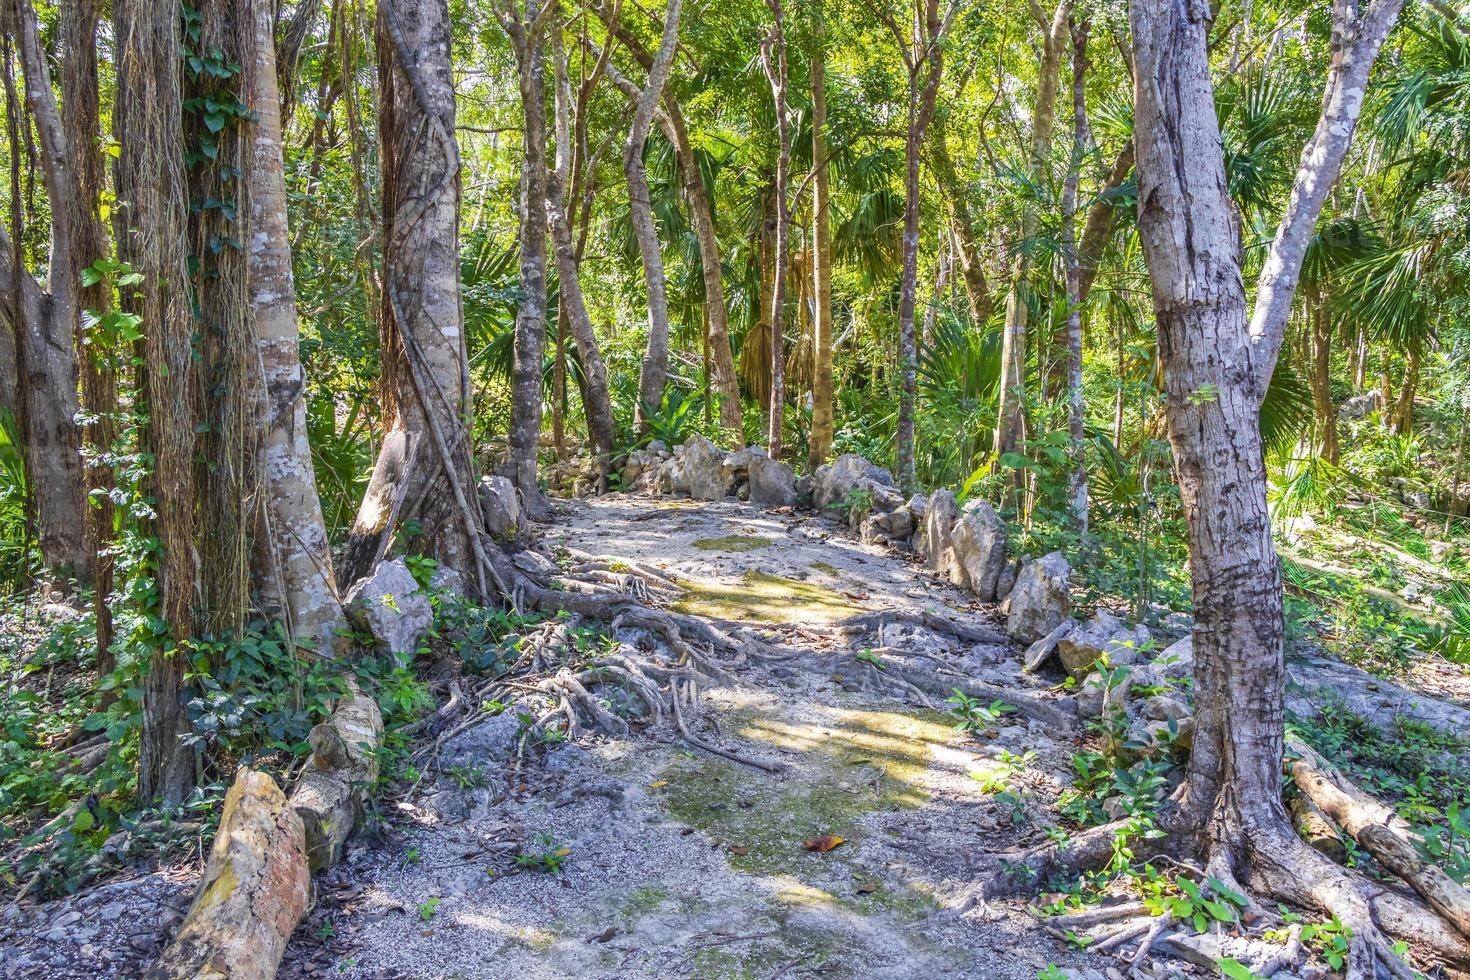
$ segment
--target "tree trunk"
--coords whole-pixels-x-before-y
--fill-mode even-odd
[[[1399,435],[1411,434],[1413,430],[1413,413],[1421,366],[1420,340],[1412,339],[1406,345],[1406,363],[1403,382],[1397,399],[1392,408],[1392,431]],[[1385,396],[1385,407],[1389,403]]]
[[[784,312],[789,253],[790,208],[789,203],[790,130],[787,102],[787,52],[781,0],[767,0],[775,20],[774,27],[762,46],[763,62],[772,90],[778,132],[778,151],[776,171],[775,210],[776,214],[774,271],[770,321],[770,364],[771,382],[768,401],[767,449],[772,459],[780,459],[783,445],[785,388]]]
[[[1018,254],[1007,297],[1005,321],[1003,328],[999,401],[994,445],[997,461],[1002,454],[1017,452],[1024,440],[1026,337],[1029,310],[1026,294],[1031,267],[1027,248]],[[1038,187],[1047,182],[1051,160],[1056,94],[1059,82],[1062,45],[1066,37],[1072,0],[1059,0],[1049,27],[1043,23],[1043,41],[1031,138],[1030,180]],[[1021,236],[1023,242],[1034,236],[1040,222],[1036,203],[1028,201],[1023,208]],[[1025,471],[1017,469],[1018,480]]]
[[[669,0],[661,44],[652,61],[647,80],[638,100],[624,152],[624,168],[629,191],[630,217],[642,260],[647,289],[648,335],[640,372],[638,404],[635,408],[635,427],[640,435],[647,435],[647,417],[661,409],[667,379],[670,329],[665,276],[643,157],[644,146],[664,87],[670,74],[677,47],[682,0]]]
[[[1318,429],[1319,451],[1322,457],[1330,463],[1337,464],[1339,457],[1337,422],[1330,391],[1330,369],[1332,328],[1322,296],[1313,295],[1309,309],[1312,325],[1312,368],[1311,391]]]
[[[548,168],[546,158],[544,31],[536,22],[542,0],[526,0],[524,25],[513,42],[519,69],[519,87],[523,112],[521,201],[520,206],[520,286],[522,294],[516,318],[510,432],[510,477],[527,503],[539,502],[541,497],[537,483],[537,465],[542,416],[547,283],[546,278]]]
[[[106,182],[100,118],[100,100],[96,37],[99,18],[98,0],[77,0],[64,6],[61,13],[62,63],[62,120],[68,148],[74,161],[78,192],[70,203],[73,282],[77,282],[79,310],[101,318],[112,308],[112,278],[102,276],[91,287],[83,283],[83,271],[112,252],[99,207]],[[86,510],[85,548],[92,560],[93,609],[96,622],[97,676],[105,675],[113,669],[111,607],[108,600],[112,587],[112,560],[107,551],[113,527],[113,505],[106,491],[114,482],[109,466],[93,461],[85,480],[91,504]],[[82,410],[91,418],[83,427],[83,444],[93,453],[111,453],[118,432],[113,415],[117,400],[115,372],[110,353],[92,351],[79,357]],[[75,327],[76,351],[88,352],[81,316]]]
[[[249,0],[254,60],[248,103],[255,111],[247,185],[250,205],[249,262],[250,301],[263,392],[260,459],[267,541],[256,551],[269,553],[273,560],[267,575],[276,580],[286,623],[291,635],[308,641],[324,654],[340,644],[336,634],[345,619],[332,568],[332,556],[320,504],[306,426],[305,380],[299,352],[299,328],[289,241],[271,4],[266,0]]]
[[[577,345],[584,377],[583,402],[589,436],[599,475],[599,489],[603,488],[615,440],[615,425],[606,370],[593,324],[580,288],[579,265],[565,194],[571,171],[571,146],[570,127],[564,117],[570,108],[563,83],[566,76],[565,54],[560,44],[553,44],[554,69],[557,81],[557,166],[548,173],[546,205],[558,275],[559,306]]]
[[[1062,249],[1064,258],[1067,294],[1066,332],[1070,446],[1072,461],[1069,498],[1073,527],[1080,534],[1087,534],[1089,519],[1089,492],[1085,448],[1085,409],[1082,368],[1082,258],[1075,247],[1077,195],[1083,161],[1090,148],[1091,136],[1087,117],[1084,86],[1088,25],[1085,20],[1073,29],[1072,95],[1074,113],[1073,152],[1063,191],[1062,208],[1063,212]]]
[[[16,295],[6,304],[15,310],[17,413],[38,541],[47,576],[65,590],[73,578],[83,585],[91,583],[92,562],[85,531],[85,479],[81,455],[82,430],[75,419],[79,410],[76,334],[79,330],[73,233],[74,206],[80,196],[78,176],[52,86],[34,9],[29,0],[14,0],[14,21],[24,75],[26,108],[40,138],[40,161],[48,198],[52,203],[49,267],[44,292],[25,268],[19,234],[14,243],[0,230],[0,250],[4,251],[9,280],[0,288]],[[23,202],[16,195],[11,203],[18,216]]]
[[[1282,339],[1305,247],[1328,191],[1341,169],[1371,65],[1402,0],[1379,0],[1347,34],[1334,30],[1335,51],[1317,134],[1304,150],[1294,191],[1263,270],[1254,315],[1248,324],[1237,218],[1228,190],[1210,76],[1207,39],[1212,13],[1203,1],[1131,0],[1130,11],[1135,69],[1135,127],[1139,180],[1138,224],[1150,275],[1166,384],[1166,410],[1186,519],[1194,597],[1196,721],[1188,772],[1187,811],[1198,820],[1212,866],[1228,874],[1247,853],[1257,859],[1255,875],[1275,889],[1285,889],[1295,862],[1308,860],[1290,827],[1280,794],[1284,725],[1283,618],[1281,576],[1266,504],[1266,474],[1258,415]],[[1365,903],[1329,880],[1310,885],[1316,902],[1361,910]],[[1355,918],[1353,925],[1373,932],[1372,922]],[[1300,848],[1277,854],[1290,841]]]
[[[948,149],[946,129],[942,125],[936,132],[930,151],[931,159],[954,230],[965,293],[972,324],[983,328],[993,312],[994,305],[988,281],[985,275],[973,217],[970,210],[967,189],[961,184]]]
[[[458,225],[460,190],[458,148],[453,136],[455,104],[450,61],[450,28],[446,0],[379,0],[377,24],[383,188],[384,293],[381,388],[385,437],[352,532],[343,565],[342,582],[351,582],[371,571],[401,523],[414,518],[420,533],[411,548],[460,573],[485,596],[488,592],[478,538],[481,527],[469,441],[472,425],[469,370],[464,336],[459,274]]]
[[[826,31],[822,0],[814,0],[812,29],[811,90],[812,165],[814,169],[812,214],[813,226],[812,266],[815,295],[813,330],[814,365],[813,374],[813,412],[809,446],[808,466],[813,471],[825,462],[833,443],[834,413],[832,276],[833,254],[832,250],[830,174],[826,144],[827,112],[825,93],[825,59]]]
[[[183,712],[184,644],[195,632],[199,559],[195,544],[195,459],[198,395],[192,344],[195,325],[189,306],[186,264],[186,188],[180,106],[181,29],[178,6],[173,0],[118,0],[114,6],[118,77],[113,133],[121,148],[118,160],[118,200],[125,203],[122,226],[128,230],[123,252],[141,280],[134,291],[137,314],[141,317],[141,409],[148,419],[141,446],[155,461],[145,488],[153,499],[152,535],[157,539],[157,610],[168,629],[151,658],[144,684],[142,732],[139,748],[139,798],[182,802],[195,781],[195,755],[179,740],[189,727]]]

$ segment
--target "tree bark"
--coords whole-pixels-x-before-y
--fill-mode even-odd
[[[150,660],[144,685],[142,734],[139,749],[139,798],[182,802],[195,781],[195,755],[179,739],[189,729],[182,705],[185,659],[182,644],[195,634],[199,560],[195,540],[195,459],[198,394],[192,343],[195,325],[189,306],[186,263],[187,201],[180,105],[181,28],[178,7],[174,0],[117,0],[114,10],[119,72],[113,131],[121,149],[118,161],[118,200],[126,203],[121,225],[128,230],[122,251],[141,280],[136,286],[134,308],[142,320],[142,410],[148,420],[141,446],[155,460],[145,488],[154,501],[151,531],[156,540],[157,614],[168,626]]]
[[[1072,90],[1073,112],[1073,152],[1064,186],[1062,202],[1063,217],[1062,248],[1065,269],[1067,300],[1066,332],[1069,435],[1072,460],[1069,500],[1073,527],[1079,534],[1086,535],[1089,522],[1089,492],[1085,450],[1085,409],[1082,367],[1082,258],[1076,247],[1076,224],[1077,195],[1083,161],[1090,149],[1091,135],[1087,117],[1084,86],[1088,24],[1085,20],[1073,27]]]
[[[1421,342],[1417,339],[1411,339],[1406,345],[1406,363],[1403,383],[1392,409],[1392,431],[1396,434],[1403,435],[1412,433],[1414,404],[1416,398],[1421,366]]]
[[[833,257],[832,245],[830,172],[826,142],[827,115],[825,71],[826,45],[826,26],[822,0],[814,0],[812,11],[811,97],[812,163],[814,170],[812,216],[813,226],[812,265],[815,306],[813,322],[813,412],[809,446],[808,466],[813,471],[825,462],[833,443],[834,411],[832,275]]]
[[[401,523],[413,518],[421,535],[411,547],[457,571],[485,597],[488,591],[478,537],[481,527],[469,441],[472,424],[469,369],[464,337],[459,272],[458,229],[460,189],[458,148],[453,136],[455,104],[450,62],[450,28],[446,0],[379,0],[377,24],[383,181],[384,303],[382,318],[382,394],[385,437],[344,557],[342,581],[351,582],[371,571]]]
[[[247,184],[250,214],[248,257],[250,302],[263,393],[260,459],[267,541],[256,552],[268,552],[274,561],[265,576],[277,581],[285,622],[292,636],[308,641],[318,651],[326,653],[340,645],[336,634],[345,619],[333,572],[331,552],[318,495],[306,424],[305,379],[299,352],[299,328],[289,240],[273,30],[274,19],[270,0],[248,0],[254,61],[248,103],[255,110]]]
[[[962,279],[972,323],[982,328],[993,313],[994,304],[980,254],[980,249],[966,188],[961,184],[948,149],[946,129],[941,125],[936,131],[930,150],[931,159],[955,233]]]
[[[640,435],[647,435],[647,417],[661,409],[667,379],[670,329],[665,276],[643,156],[644,147],[664,87],[671,72],[677,46],[682,0],[669,0],[661,43],[652,61],[647,80],[639,96],[624,153],[624,167],[629,193],[630,216],[641,257],[647,289],[648,334],[640,371],[638,404],[635,408],[635,427]]]
[[[1337,422],[1330,391],[1330,375],[1332,328],[1322,296],[1314,295],[1310,299],[1308,316],[1311,320],[1312,364],[1311,391],[1318,429],[1319,449],[1322,458],[1335,465],[1339,458]]]
[[[76,335],[80,326],[76,287],[73,206],[80,198],[80,185],[41,44],[35,10],[29,0],[14,0],[16,40],[24,73],[25,105],[40,137],[41,167],[48,198],[52,203],[49,264],[44,291],[25,268],[20,244],[0,230],[0,249],[7,253],[9,280],[1,288],[17,294],[6,305],[15,310],[17,408],[38,542],[47,576],[64,589],[73,578],[83,585],[91,583],[92,563],[85,530],[85,479],[81,455],[82,432],[76,418],[79,409]],[[11,207],[23,207],[17,198]]]
[[[777,125],[778,143],[775,195],[774,273],[770,315],[770,371],[771,381],[768,400],[767,448],[772,459],[780,459],[783,447],[785,388],[784,310],[786,297],[786,281],[789,262],[789,239],[791,218],[789,202],[790,130],[787,101],[787,49],[784,28],[784,11],[780,0],[766,0],[774,16],[774,26],[762,45],[763,65],[771,86]]]
[[[994,448],[997,460],[1002,454],[1017,452],[1024,442],[1026,388],[1025,381],[1027,324],[1029,309],[1025,292],[1031,269],[1028,249],[1023,244],[1035,236],[1039,223],[1039,214],[1035,202],[1028,201],[1023,208],[1021,236],[1023,246],[1017,255],[1008,293],[1002,339],[1001,371]],[[1033,7],[1032,15],[1043,28],[1042,58],[1040,63],[1030,147],[1030,180],[1038,187],[1047,182],[1051,162],[1057,88],[1059,83],[1061,54],[1066,38],[1072,0],[1059,0],[1049,26],[1039,8]],[[1018,469],[1017,478],[1024,472]]]

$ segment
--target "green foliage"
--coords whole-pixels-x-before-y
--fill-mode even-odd
[[[956,687],[953,695],[945,702],[955,706],[948,712],[956,721],[956,730],[976,734],[992,729],[1002,716],[1018,711],[1015,706],[999,699],[994,700],[987,706],[979,699],[968,696]]]

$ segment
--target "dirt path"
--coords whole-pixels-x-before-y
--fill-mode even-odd
[[[319,884],[321,904],[296,938],[281,975],[361,977],[940,977],[1031,978],[1048,963],[1079,963],[1017,910],[995,910],[988,922],[943,911],[970,881],[982,855],[1031,840],[1039,831],[1012,807],[984,794],[970,773],[987,771],[1002,751],[1039,753],[1025,776],[1043,796],[1056,790],[1047,775],[1071,748],[1051,741],[1039,723],[1015,722],[984,742],[956,733],[941,710],[854,656],[868,646],[902,647],[937,667],[1016,681],[1017,665],[1007,647],[964,644],[923,628],[888,626],[881,637],[835,638],[828,624],[862,610],[932,610],[982,625],[992,616],[897,554],[861,546],[827,520],[763,513],[733,502],[706,505],[614,497],[574,503],[547,535],[550,543],[655,565],[690,586],[679,609],[716,618],[771,623],[764,637],[791,659],[734,669],[734,683],[704,692],[704,737],[783,769],[775,775],[693,749],[664,729],[553,747],[505,782],[493,753],[506,744],[504,723],[451,744],[454,768],[428,794],[390,817],[386,841],[354,847],[347,862]],[[510,855],[528,850],[563,856],[557,873],[516,868]],[[804,846],[825,834],[844,841],[824,854]]]

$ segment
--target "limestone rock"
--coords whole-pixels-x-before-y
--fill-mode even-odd
[[[660,465],[649,486],[649,493],[660,494],[685,496],[690,495],[691,490],[682,455],[677,455],[664,460]]]
[[[515,704],[484,720],[448,740],[443,747],[443,756],[446,762],[453,765],[471,766],[488,762],[504,760],[514,753],[524,726],[520,717],[522,710]]]
[[[513,540],[519,532],[521,517],[520,503],[514,486],[508,477],[500,476],[486,476],[481,479],[479,490],[479,500],[487,530],[493,535],[504,540]]]
[[[888,470],[871,463],[859,455],[848,453],[817,469],[814,475],[813,492],[813,502],[817,508],[824,511],[833,506],[847,501],[853,491],[866,489],[873,492],[882,487],[891,490],[896,486],[892,475]]]
[[[536,551],[530,550],[524,550],[513,554],[510,559],[514,565],[528,575],[542,584],[547,584],[558,572],[557,566],[546,556]]]
[[[354,585],[346,596],[346,612],[356,627],[370,633],[379,649],[403,660],[410,659],[416,652],[418,639],[433,623],[433,611],[428,597],[423,593],[402,559],[379,562],[371,575]]]
[[[1031,644],[1051,633],[1071,616],[1071,600],[1069,587],[1070,567],[1064,555],[1057,550],[1023,566],[1006,601],[1008,633],[1019,643]]]
[[[1099,611],[1094,619],[1074,629],[1058,643],[1057,651],[1064,667],[1070,675],[1079,680],[1084,678],[1105,653],[1111,665],[1136,664],[1143,658],[1141,652],[1150,639],[1149,630],[1141,625],[1131,629],[1105,609]]]
[[[1028,648],[1023,657],[1023,670],[1028,673],[1035,672],[1054,654],[1061,639],[1069,633],[1075,624],[1071,619],[1067,618],[1044,636],[1034,641]]]
[[[724,454],[708,440],[697,434],[692,436],[681,446],[683,465],[691,496],[695,499],[714,501],[723,499],[731,489],[726,480],[724,467],[725,459]]]
[[[1151,666],[1168,682],[1176,682],[1193,676],[1192,634],[1188,634],[1166,648],[1152,660]]]
[[[1360,419],[1382,408],[1383,403],[1381,391],[1375,389],[1346,399],[1338,409],[1338,415],[1340,419],[1349,420]]]
[[[962,510],[952,530],[952,545],[953,563],[949,566],[951,582],[971,590],[981,601],[994,601],[1000,576],[1007,562],[1008,531],[1005,524],[988,502],[972,499]]]
[[[627,455],[622,471],[622,484],[625,491],[632,492],[647,488],[662,461],[662,457],[651,445],[647,448],[634,450]]]
[[[959,508],[953,493],[945,488],[933,492],[927,504],[923,531],[915,547],[927,560],[928,567],[949,578],[949,570],[954,560],[952,535],[953,527],[959,515]]]
[[[794,471],[790,465],[767,457],[762,453],[752,458],[747,467],[750,501],[754,505],[768,507],[783,507],[794,506],[798,500]]]

